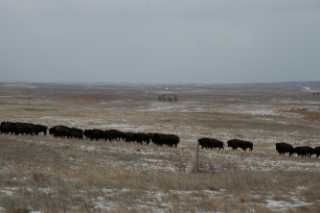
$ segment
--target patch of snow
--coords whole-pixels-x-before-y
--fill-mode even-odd
[[[148,107],[144,107],[140,109],[138,109],[138,111],[145,112],[181,112],[186,111],[187,107],[187,106],[184,102],[184,104],[171,103],[153,102]]]
[[[210,190],[202,190],[201,192],[205,193],[206,194],[211,198],[212,198],[223,195],[224,194],[226,190],[224,189],[220,189],[216,191]]]
[[[96,209],[105,210],[110,210],[114,207],[114,203],[110,201],[106,201],[104,197],[99,196],[98,198],[97,196],[97,200],[94,202],[94,206]]]
[[[115,191],[115,189],[107,188],[102,188],[101,192],[102,191],[104,193],[111,194],[109,193],[114,193]]]
[[[298,186],[297,189],[299,191],[304,191],[308,189],[307,187],[303,186]]]
[[[313,203],[308,203],[298,199],[299,198],[292,198],[291,201],[281,201],[277,200],[269,199],[266,200],[266,208],[268,208],[275,211],[281,211],[293,208],[295,208],[307,206],[312,204]]]
[[[38,188],[38,191],[43,193],[48,194],[53,191],[52,190],[52,189],[48,187],[43,187],[45,188]]]
[[[271,109],[262,109],[264,110],[260,109],[262,110],[255,110],[243,111],[243,113],[245,113],[253,115],[260,115],[265,116],[270,115],[274,115],[278,114],[276,113]]]
[[[162,162],[162,160],[156,159],[145,159],[144,161],[152,163],[157,163]]]
[[[193,190],[171,190],[168,192],[182,196],[189,196],[195,193],[201,193],[206,194],[211,198],[213,198],[223,195],[225,191],[224,189],[219,189],[221,190],[215,190],[217,191],[211,190],[199,190],[201,191]]]
[[[13,196],[14,192],[7,190],[0,190],[0,193],[2,193],[6,195],[7,196]]]
[[[320,162],[311,162],[301,161],[297,161],[295,160],[300,158],[292,158],[292,160],[277,160],[265,159],[261,157],[251,157],[245,156],[247,157],[243,158],[240,156],[235,156],[231,157],[231,155],[228,159],[236,163],[240,161],[243,162],[237,166],[243,170],[251,170],[270,171],[276,169],[281,169],[281,170],[285,169],[287,171],[318,171],[320,167]]]
[[[18,188],[16,187],[2,187],[4,188],[0,188],[0,193],[2,193],[6,195],[7,196],[13,196],[14,192],[18,190]]]
[[[95,146],[91,146],[81,145],[80,148],[81,150],[91,152],[96,151],[96,147]]]
[[[175,172],[176,170],[177,169],[173,167],[168,165],[150,165],[150,163],[140,163],[133,165],[136,167],[142,168],[146,168],[156,170],[160,170],[170,172]]]

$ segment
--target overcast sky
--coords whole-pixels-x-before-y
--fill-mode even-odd
[[[320,0],[315,0],[0,0],[0,81],[66,82],[108,82],[195,83],[258,82],[320,80]]]

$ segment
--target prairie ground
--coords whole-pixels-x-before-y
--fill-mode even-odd
[[[69,85],[47,84],[13,84],[1,83],[0,88],[0,120],[32,122],[49,125],[65,125],[83,128],[96,128],[151,132],[175,133],[182,138],[178,148],[161,147],[153,145],[141,145],[122,142],[112,142],[54,138],[50,136],[24,136],[0,135],[0,212],[101,212],[291,212],[320,212],[320,159],[280,156],[276,153],[274,144],[278,142],[286,142],[296,145],[320,146],[320,122],[319,118],[320,98],[301,91],[299,84],[218,85],[160,85],[156,86],[140,85]],[[234,151],[227,149],[222,151],[200,150],[198,167],[196,163],[196,142],[199,137],[212,137],[225,141],[235,138],[250,140],[255,144],[253,152]],[[164,93],[176,93],[180,99],[176,102],[158,102],[157,96]]]

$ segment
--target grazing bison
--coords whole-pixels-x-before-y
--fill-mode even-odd
[[[138,143],[143,144],[143,143],[148,144],[150,143],[151,139],[150,135],[146,133],[136,132],[124,132],[117,130],[113,129],[107,130],[93,129],[89,129],[84,131],[84,134],[88,139],[95,140],[103,139],[109,141],[118,141],[122,140],[126,142],[134,142]]]
[[[117,141],[122,140],[128,142],[134,142],[142,144],[148,144],[151,142],[155,144],[160,146],[165,145],[173,147],[177,147],[181,139],[176,135],[171,134],[153,133],[131,132],[123,132],[118,130],[112,129],[108,130],[92,129],[86,129],[84,132],[82,129],[70,127],[59,125],[60,126],[55,126],[49,129],[49,134],[54,137],[73,138],[82,139],[85,137],[91,140],[100,140]],[[37,135],[42,133],[46,135],[48,130],[47,126],[35,124],[28,123],[14,122],[1,122],[0,127],[0,134],[13,134],[17,135],[22,134],[26,134]],[[221,144],[216,141],[210,146],[219,148],[223,147],[223,142],[221,146]],[[210,142],[213,143],[213,141]]]
[[[18,129],[17,131],[16,123],[10,122],[1,122],[0,127],[0,132],[3,134],[17,134],[17,133]]]
[[[317,159],[320,155],[320,146],[314,148],[314,153],[317,157]]]
[[[83,139],[83,130],[78,128],[71,128],[70,136],[73,138],[82,139]]]
[[[245,151],[248,149],[251,151],[253,150],[253,143],[248,141],[236,139],[232,139],[227,142],[228,146],[229,147],[230,147],[234,150],[240,148]]]
[[[106,139],[106,135],[105,131],[98,129],[88,129],[84,131],[84,136],[91,140],[95,140]]]
[[[104,138],[105,140],[114,141],[125,140],[125,133],[122,132],[118,130],[114,129],[109,129],[111,130],[105,130],[104,133]]]
[[[74,138],[82,139],[83,137],[83,130],[76,128],[72,128],[65,126],[55,126],[51,128],[50,127],[49,134],[55,137],[59,137]]]
[[[69,128],[65,126],[55,126],[49,129],[49,134],[55,137],[67,137],[67,136],[69,133]]]
[[[128,142],[134,142],[142,144],[149,144],[151,140],[150,136],[149,135],[149,134],[138,132],[139,133],[131,132],[127,132],[123,134],[125,134],[125,141]]]
[[[297,154],[300,157],[310,157],[310,159],[312,155],[316,153],[315,152],[314,149],[308,146],[298,146],[300,147],[295,147],[293,150],[293,154]]]
[[[1,122],[0,127],[0,132],[4,134],[8,134],[23,135],[23,134],[30,135],[38,135],[42,133],[42,134],[46,135],[47,133],[47,127],[43,125],[29,123],[17,122]]]
[[[165,145],[173,147],[177,147],[178,143],[180,142],[180,138],[178,136],[171,134],[152,133],[151,133],[149,134],[151,139],[151,140],[154,144],[162,146],[163,145]]]
[[[46,126],[37,124],[36,126],[35,124],[35,128],[34,126],[36,134],[44,133],[42,134],[45,135],[47,134],[48,127]]]
[[[276,149],[277,151],[280,155],[288,153],[290,157],[292,154],[294,149],[293,146],[287,143],[276,143]]]
[[[218,149],[222,149],[224,148],[224,144],[223,142],[213,138],[201,138],[199,139],[198,140],[198,144],[202,147],[200,148],[211,149],[217,148]]]

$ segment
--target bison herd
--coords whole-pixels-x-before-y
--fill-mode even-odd
[[[83,135],[87,138],[93,140],[119,141],[131,142],[135,142],[141,144],[147,144],[152,143],[160,146],[165,145],[173,147],[177,147],[178,143],[180,142],[180,138],[178,136],[171,134],[153,133],[131,132],[124,132],[117,130],[112,130],[114,129],[108,130],[92,129],[88,129],[84,131]]]
[[[320,156],[320,146],[314,148],[307,146],[300,146],[294,147],[290,144],[286,143],[276,143],[276,149],[277,151],[280,155],[287,154],[291,157],[293,155],[295,155],[301,157],[312,157],[313,155],[317,157],[318,159]],[[224,149],[224,142],[221,141],[213,138],[201,138],[199,139],[198,140],[198,144],[201,148],[206,149],[217,149],[221,150]],[[233,150],[240,149],[244,150],[242,151],[248,151],[246,150],[252,151],[253,149],[253,143],[248,141],[237,139],[234,139],[227,141],[227,146]]]
[[[53,137],[83,139],[96,140],[133,142],[141,144],[148,144],[152,143],[159,146],[166,145],[170,147],[177,147],[181,139],[176,135],[172,134],[154,133],[132,132],[126,132],[113,129],[106,130],[96,129],[88,129],[82,130],[82,129],[64,126],[56,126],[49,128],[46,126],[38,124],[19,122],[9,122],[5,121],[0,123],[0,133],[3,134],[26,135],[47,135],[48,131]],[[290,144],[286,143],[276,143],[276,150],[280,155],[287,154],[290,156],[295,155],[303,157],[311,157],[314,155],[319,158],[320,155],[320,146],[314,148],[307,146],[300,146],[294,147]],[[225,148],[224,142],[213,138],[201,138],[197,140],[199,146],[204,149],[217,149],[221,150]],[[253,142],[237,139],[233,139],[228,141],[227,142],[227,146],[233,150],[240,149],[244,151],[253,151]]]
[[[310,157],[310,158],[314,155],[318,158],[320,155],[320,146],[314,148],[307,146],[300,146],[294,147],[290,144],[286,143],[278,143],[276,144],[276,148],[277,152],[281,155],[286,154],[290,155],[288,156],[296,155],[300,157]]]
[[[16,122],[2,122],[0,126],[0,133],[9,134],[13,134],[18,135],[23,134],[34,135],[38,135],[42,133],[42,134],[46,135],[47,134],[47,130],[48,128],[46,126],[42,125],[28,123]]]
[[[46,135],[48,130],[49,130],[49,134],[55,137],[67,138],[84,139],[84,138],[92,140],[118,141],[133,142],[143,144],[147,144],[152,143],[160,146],[165,145],[172,147],[177,147],[178,143],[180,142],[180,138],[177,136],[172,134],[154,133],[130,132],[126,132],[110,129],[112,130],[90,129],[82,130],[82,129],[64,126],[55,126],[49,129],[48,127],[41,125],[28,123],[14,122],[2,122],[0,125],[0,133],[4,134],[25,135],[37,135],[41,134]]]
[[[198,138],[198,143],[201,148],[208,149],[224,149],[224,144],[222,141],[212,138],[200,138],[199,140]],[[233,139],[228,141],[227,142],[228,147],[232,148],[232,150],[241,149],[245,151],[247,150],[252,151],[253,149],[253,143],[248,141],[237,139]]]

